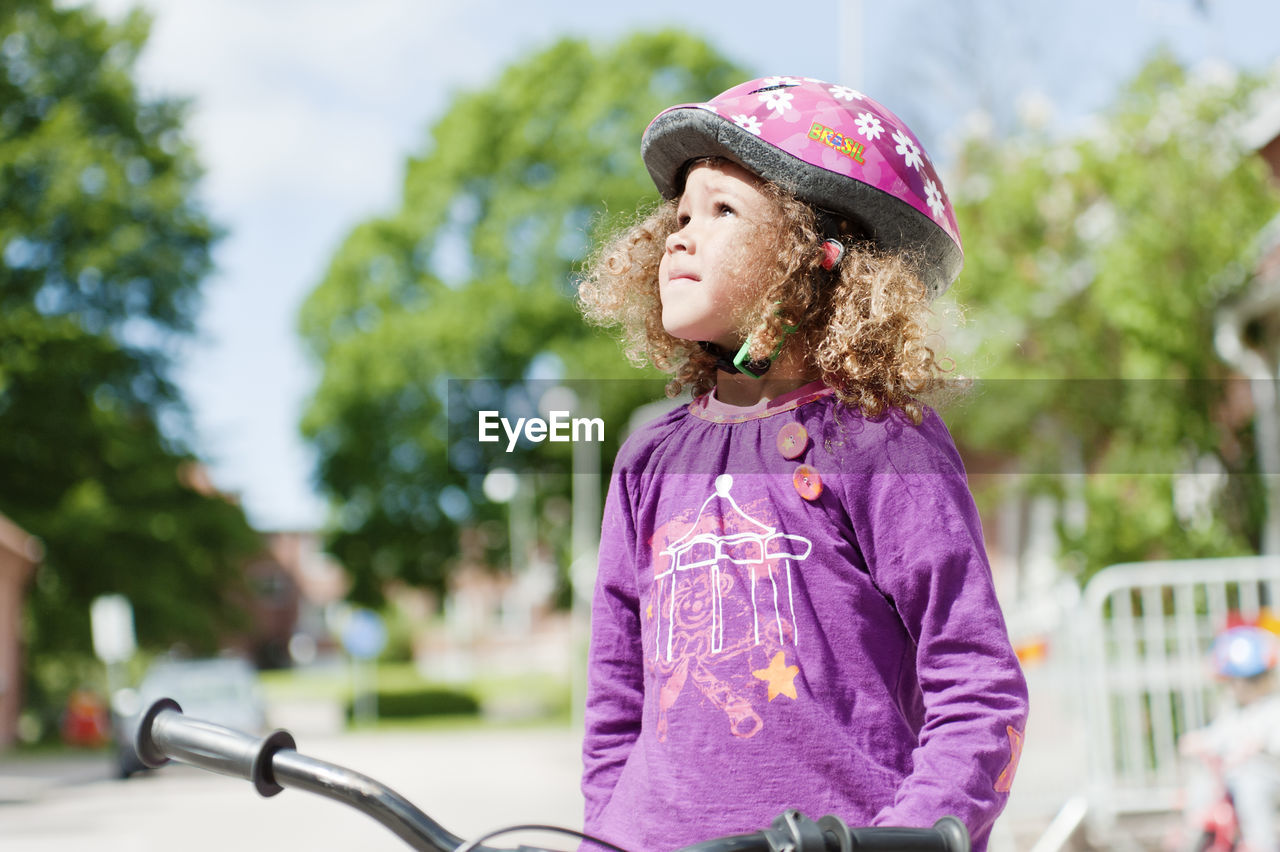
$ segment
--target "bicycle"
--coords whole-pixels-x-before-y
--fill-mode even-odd
[[[1174,848],[1187,852],[1236,852],[1240,847],[1240,826],[1232,794],[1225,781],[1223,762],[1220,758],[1210,755],[1202,755],[1201,760],[1210,773],[1213,793],[1205,802],[1199,804],[1190,822],[1190,836],[1175,843]],[[1185,807],[1192,807],[1192,803],[1187,803]]]
[[[545,831],[562,833],[617,852],[627,852],[617,846],[570,829],[544,825],[511,825],[467,841],[453,834],[404,797],[378,781],[347,768],[299,754],[293,736],[286,730],[276,730],[261,738],[185,715],[176,701],[162,697],[140,715],[135,740],[138,757],[152,769],[173,760],[216,773],[248,780],[262,797],[271,797],[288,788],[303,790],[346,804],[370,816],[418,852],[545,852],[539,848],[522,845],[513,850],[482,845],[500,835],[520,831]],[[679,852],[970,852],[970,839],[964,824],[954,817],[944,816],[931,828],[851,827],[833,815],[815,821],[792,809],[777,817],[770,827],[757,832],[714,838],[687,847]]]

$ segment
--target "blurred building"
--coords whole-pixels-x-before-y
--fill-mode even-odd
[[[334,644],[324,617],[325,609],[344,598],[348,585],[344,572],[335,560],[323,551],[323,535],[317,531],[289,530],[262,533],[262,549],[245,563],[243,570],[244,591],[237,602],[245,612],[247,622],[243,628],[222,637],[223,647],[240,653],[260,668],[279,668],[302,662]],[[181,473],[184,483],[199,493],[235,501],[235,497],[218,491],[203,463],[195,462],[183,467]]]
[[[347,581],[339,565],[323,551],[321,534],[311,531],[278,531],[263,534],[264,549],[247,562],[244,569],[248,598],[242,602],[249,619],[246,629],[226,640],[227,644],[254,661],[260,668],[281,668],[299,662],[333,644],[324,617],[326,608],[343,598],[347,590]]]
[[[44,554],[40,543],[0,514],[0,748],[10,745],[16,739],[17,721],[21,706],[22,662],[20,629],[23,597],[26,584]]]
[[[349,588],[349,581],[341,565],[329,554],[323,550],[323,535],[315,531],[275,531],[264,535],[268,550],[277,563],[288,575],[298,594],[296,617],[293,622],[291,644],[296,659],[300,641],[303,647],[323,652],[336,647],[334,638],[330,634],[325,615],[332,606],[344,599]]]
[[[512,675],[545,674],[568,679],[574,659],[569,612],[557,606],[557,565],[547,542],[533,542],[510,570],[498,570],[486,559],[486,538],[503,535],[494,528],[472,527],[461,530],[458,555],[451,565],[447,590],[439,603],[442,617],[435,617],[437,602],[429,592],[399,588],[389,592],[394,605],[413,626],[412,653],[419,672],[429,680],[460,682],[476,677],[477,673]],[[486,712],[518,716],[538,710],[531,706],[488,708]]]
[[[1255,446],[1261,470],[1267,474],[1267,516],[1263,532],[1262,551],[1267,554],[1280,553],[1280,478],[1273,474],[1280,474],[1280,216],[1275,217],[1254,237],[1241,261],[1223,272],[1231,284],[1243,284],[1237,296],[1225,301],[1217,310],[1215,340],[1217,353],[1247,381],[1255,422]],[[1280,187],[1280,93],[1272,93],[1255,108],[1253,118],[1241,129],[1240,140],[1244,148],[1262,158],[1276,183]]]

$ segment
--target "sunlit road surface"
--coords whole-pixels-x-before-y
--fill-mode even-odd
[[[86,780],[84,772],[73,782],[46,787],[27,799],[0,804],[0,850],[7,852],[153,852],[255,852],[259,850],[348,850],[404,852],[409,847],[371,818],[343,804],[293,789],[270,798],[260,797],[248,782],[174,765],[122,781],[107,778],[105,765],[100,780]],[[457,835],[467,838],[507,825],[532,822],[581,828],[580,734],[572,730],[535,728],[402,733],[380,732],[298,738],[298,752],[361,772],[393,788]],[[514,846],[519,839],[553,844],[547,835],[525,835],[500,844]],[[555,846],[573,850],[577,843],[567,838]]]
[[[297,790],[286,790],[273,798],[262,799],[247,782],[175,766],[120,782],[110,778],[105,756],[92,756],[62,767],[51,761],[44,770],[58,780],[5,776],[14,766],[0,757],[0,852],[170,852],[174,850],[237,852],[264,850],[347,850],[403,852],[409,847],[369,817],[339,803]],[[341,765],[387,784],[456,834],[468,839],[506,825],[530,822],[581,827],[580,733],[567,727],[337,734],[338,716],[293,710],[273,721],[295,733],[301,754]],[[1088,738],[1074,719],[1067,684],[1048,680],[1041,671],[1031,671],[1034,712],[1027,731],[1027,745],[1008,808],[991,839],[990,852],[1018,852],[1030,848],[1061,805],[1084,788]],[[573,850],[577,844],[540,835],[522,835],[492,844],[511,848],[523,842]]]

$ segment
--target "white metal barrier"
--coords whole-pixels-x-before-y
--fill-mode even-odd
[[[1231,613],[1255,618],[1264,607],[1274,614],[1280,602],[1280,557],[1245,557],[1123,564],[1106,568],[1091,579],[1083,594],[1081,615],[1075,624],[1091,751],[1089,808],[1092,823],[1110,824],[1119,816],[1177,809],[1182,779],[1176,741],[1185,732],[1202,726],[1212,719],[1217,694],[1207,656],[1214,635],[1224,627]]]

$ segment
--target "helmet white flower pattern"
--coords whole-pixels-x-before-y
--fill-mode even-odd
[[[940,218],[945,210],[945,204],[938,186],[932,179],[926,179],[924,185],[927,203],[935,218]]]
[[[860,92],[854,89],[848,87],[837,85],[829,87],[829,91],[835,98],[847,101],[851,101],[855,99],[861,100],[866,97]]]
[[[759,100],[764,103],[777,115],[781,114],[792,108],[791,103],[794,96],[790,93],[781,89],[771,89],[760,94]]]
[[[910,167],[919,170],[922,164],[921,150],[915,142],[900,131],[896,131],[893,136],[893,140],[896,144],[895,151],[903,157],[905,163]]]
[[[859,134],[871,141],[877,140],[883,133],[883,126],[880,120],[872,114],[868,112],[862,112],[854,122]]]
[[[763,127],[763,123],[753,116],[743,114],[733,115],[733,120],[737,126],[757,136],[761,134]]]

